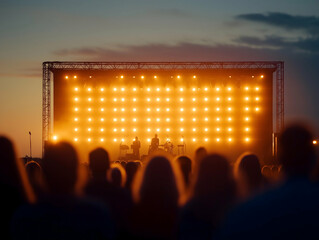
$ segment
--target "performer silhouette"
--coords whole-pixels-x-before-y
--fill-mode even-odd
[[[149,154],[157,150],[158,150],[159,142],[159,137],[158,139],[157,135],[156,133],[154,138],[152,138],[151,144],[149,150]]]
[[[141,146],[140,141],[139,141],[137,136],[136,136],[134,141],[133,142],[132,146],[131,146],[133,150],[133,152],[134,158],[139,160],[140,159],[140,155],[139,150]]]

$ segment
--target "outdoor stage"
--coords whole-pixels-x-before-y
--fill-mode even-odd
[[[70,141],[77,149],[81,159],[86,160],[89,151],[99,146],[108,150],[112,159],[133,159],[131,146],[136,135],[141,143],[140,155],[147,155],[152,137],[158,134],[160,147],[176,155],[185,154],[192,156],[197,147],[204,146],[211,152],[219,152],[235,160],[243,151],[251,151],[257,154],[263,162],[270,162],[276,150],[276,134],[282,130],[284,119],[284,62],[137,62],[43,62],[43,151],[48,141]],[[166,148],[169,141],[174,148]]]

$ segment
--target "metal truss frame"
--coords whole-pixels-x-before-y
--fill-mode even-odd
[[[275,103],[275,129],[276,133],[280,133],[284,127],[284,62],[280,61],[265,61],[243,62],[63,62],[54,61],[50,62],[43,62],[42,101],[42,152],[43,154],[45,142],[49,140],[51,136],[51,117],[52,119],[51,110],[51,73],[55,70],[135,70],[194,70],[217,69],[227,69],[231,70],[240,69],[248,69],[252,70],[256,69],[273,69],[275,72],[275,92],[276,96]]]

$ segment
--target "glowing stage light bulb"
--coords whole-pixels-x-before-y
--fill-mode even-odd
[[[100,101],[103,102],[104,100],[104,98],[101,98]]]
[[[233,109],[230,107],[229,106],[228,111],[231,111]]]
[[[150,98],[147,98],[147,101],[150,102]]]
[[[113,111],[116,112],[117,110],[117,108],[114,108]]]
[[[77,91],[78,91],[78,88],[76,86],[74,90]]]
[[[55,134],[52,138],[55,142],[58,138]]]
[[[228,87],[228,91],[231,91],[233,89],[230,87]]]
[[[232,118],[230,117],[229,116],[228,121],[232,121]]]
[[[228,128],[228,131],[231,132],[232,130],[232,128]]]
[[[182,142],[184,142],[184,139],[182,138],[179,140]]]
[[[122,108],[121,111],[124,112],[125,110],[125,108]]]
[[[104,139],[102,138],[99,140],[102,142],[104,142]]]
[[[117,98],[114,98],[113,101],[116,102],[117,100]]]
[[[150,88],[147,88],[147,91],[150,92]]]
[[[117,122],[117,118],[114,118],[113,121],[116,122]]]
[[[217,96],[216,101],[220,101],[220,98],[218,97]]]
[[[166,131],[169,132],[170,130],[171,129],[167,128]]]
[[[194,133],[196,130],[196,128],[191,129],[193,130]]]
[[[123,132],[125,132],[125,129],[123,128],[120,130]]]
[[[208,140],[208,138],[205,138],[204,141],[207,142]]]
[[[100,121],[103,122],[104,122],[104,118],[101,118]]]
[[[78,118],[74,118],[74,121],[78,121]]]
[[[245,142],[249,142],[250,140],[247,136],[245,139]]]
[[[264,75],[262,75],[259,77],[263,79],[264,77]]]
[[[117,129],[115,128],[112,130],[115,132],[117,132]]]
[[[136,98],[133,98],[133,102],[136,102]]]
[[[195,102],[196,100],[196,98],[193,98],[192,101]]]
[[[255,109],[255,111],[259,112],[257,111],[261,110],[257,107]]]
[[[180,98],[180,100],[182,103],[184,99],[182,98]]]
[[[207,96],[205,99],[204,97],[204,101],[208,101],[208,100]]]
[[[125,91],[125,88],[121,88],[121,91]]]
[[[192,91],[196,91],[196,88],[192,88]]]
[[[166,111],[169,112],[170,110],[170,108],[166,108]]]
[[[88,121],[91,122],[92,120],[92,118],[88,118]]]
[[[113,139],[114,142],[118,142],[117,141],[116,137],[115,139]]]
[[[117,91],[117,88],[113,88],[113,91]]]
[[[159,102],[160,100],[160,98],[157,98],[156,101]]]
[[[168,118],[167,117],[166,122],[170,122],[170,118]]]
[[[92,98],[88,98],[88,101],[91,102],[92,100]]]
[[[148,138],[147,141],[148,142],[152,141]]]
[[[100,131],[103,132],[104,130],[105,129],[101,128]]]
[[[77,142],[78,140],[78,138],[74,138],[74,141]]]
[[[249,108],[247,107],[245,107],[245,111],[249,111]]]
[[[78,77],[75,75],[74,78],[75,79]]]
[[[312,141],[313,145],[317,145],[318,141],[317,143],[317,140],[314,140]]]
[[[192,121],[195,122],[196,122],[196,118],[193,118]]]
[[[217,106],[216,111],[220,111],[220,108],[218,107]]]
[[[88,91],[91,92],[93,90],[90,88],[88,88]]]
[[[177,78],[180,79],[180,75],[178,75]]]
[[[183,122],[184,120],[184,118],[180,118],[180,121]]]
[[[217,116],[216,121],[218,121],[219,123],[220,119],[219,116],[218,118]]]
[[[121,98],[121,101],[124,102],[125,100],[125,98]]]
[[[247,128],[246,126],[245,131],[248,132],[249,130],[248,126]]]
[[[156,91],[159,92],[160,90],[160,88],[157,88]]]
[[[76,111],[78,111],[78,108],[73,109]]]
[[[133,88],[133,91],[136,91],[136,88]]]
[[[257,87],[255,89],[256,91],[260,91],[258,90],[261,88]]]
[[[208,91],[208,88],[206,87],[205,86],[204,91]]]
[[[216,131],[219,132],[220,130],[220,128],[216,128]]]
[[[133,118],[133,122],[136,122],[138,120],[135,118]]]
[[[147,118],[147,121],[150,122],[152,120],[149,118]]]
[[[249,117],[245,117],[245,121],[249,121]]]
[[[73,99],[76,101],[80,100],[76,97]]]
[[[151,130],[152,129],[148,128],[147,131],[150,132]]]
[[[160,108],[157,108],[156,111],[159,112],[160,110]]]
[[[230,97],[229,96],[228,101],[231,101],[233,99]]]
[[[65,79],[68,79],[70,77],[66,76],[65,75]]]
[[[89,113],[92,109],[90,108],[88,108]]]
[[[183,92],[185,90],[182,88],[180,88],[180,91]]]
[[[102,113],[104,110],[104,108],[99,109],[101,110]]]
[[[121,76],[122,80],[124,77],[122,74]]]
[[[121,118],[121,122],[125,122],[125,118]]]
[[[180,111],[183,112],[184,110],[184,108],[181,108]]]
[[[181,128],[180,131],[183,132],[184,130],[184,128]]]
[[[103,92],[104,90],[104,88],[101,88],[100,91]]]
[[[91,142],[91,138],[88,138],[88,142]]]
[[[196,110],[196,108],[193,108],[192,111],[195,112]]]
[[[142,74],[141,79],[144,79],[144,76]]]
[[[75,128],[74,131],[77,132],[78,130],[78,128]]]
[[[220,91],[220,88],[218,87],[217,86],[216,91]]]
[[[208,118],[207,117],[203,120],[208,121]]]
[[[196,138],[193,138],[192,141],[195,142],[196,140]]]
[[[245,87],[245,90],[248,91],[249,89],[249,87]]]
[[[228,138],[228,141],[231,142],[232,140],[232,138]]]
[[[133,128],[133,132],[136,132],[137,131],[136,128]]]
[[[208,128],[205,128],[204,131],[207,132],[208,130]]]
[[[91,128],[88,128],[89,133],[91,130]]]
[[[261,99],[258,97],[256,97],[255,100],[258,101]]]
[[[217,138],[216,141],[219,142],[220,142],[220,138]]]
[[[171,100],[168,98],[166,98],[166,101],[169,102]]]
[[[169,92],[170,90],[170,88],[166,88],[166,91]]]
[[[133,112],[136,112],[136,108],[133,108]]]
[[[159,132],[160,132],[160,128],[157,128],[156,131]]]
[[[157,118],[156,121],[159,122],[160,122],[160,118]]]

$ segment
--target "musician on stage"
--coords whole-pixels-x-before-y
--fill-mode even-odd
[[[140,155],[139,150],[141,146],[140,141],[139,141],[137,136],[136,136],[134,141],[133,142],[132,146],[131,146],[133,150],[133,154],[135,158],[136,159],[140,160]]]
[[[157,150],[158,150],[159,142],[159,138],[158,138],[156,133],[154,138],[152,138],[152,139],[149,151],[149,154]]]

